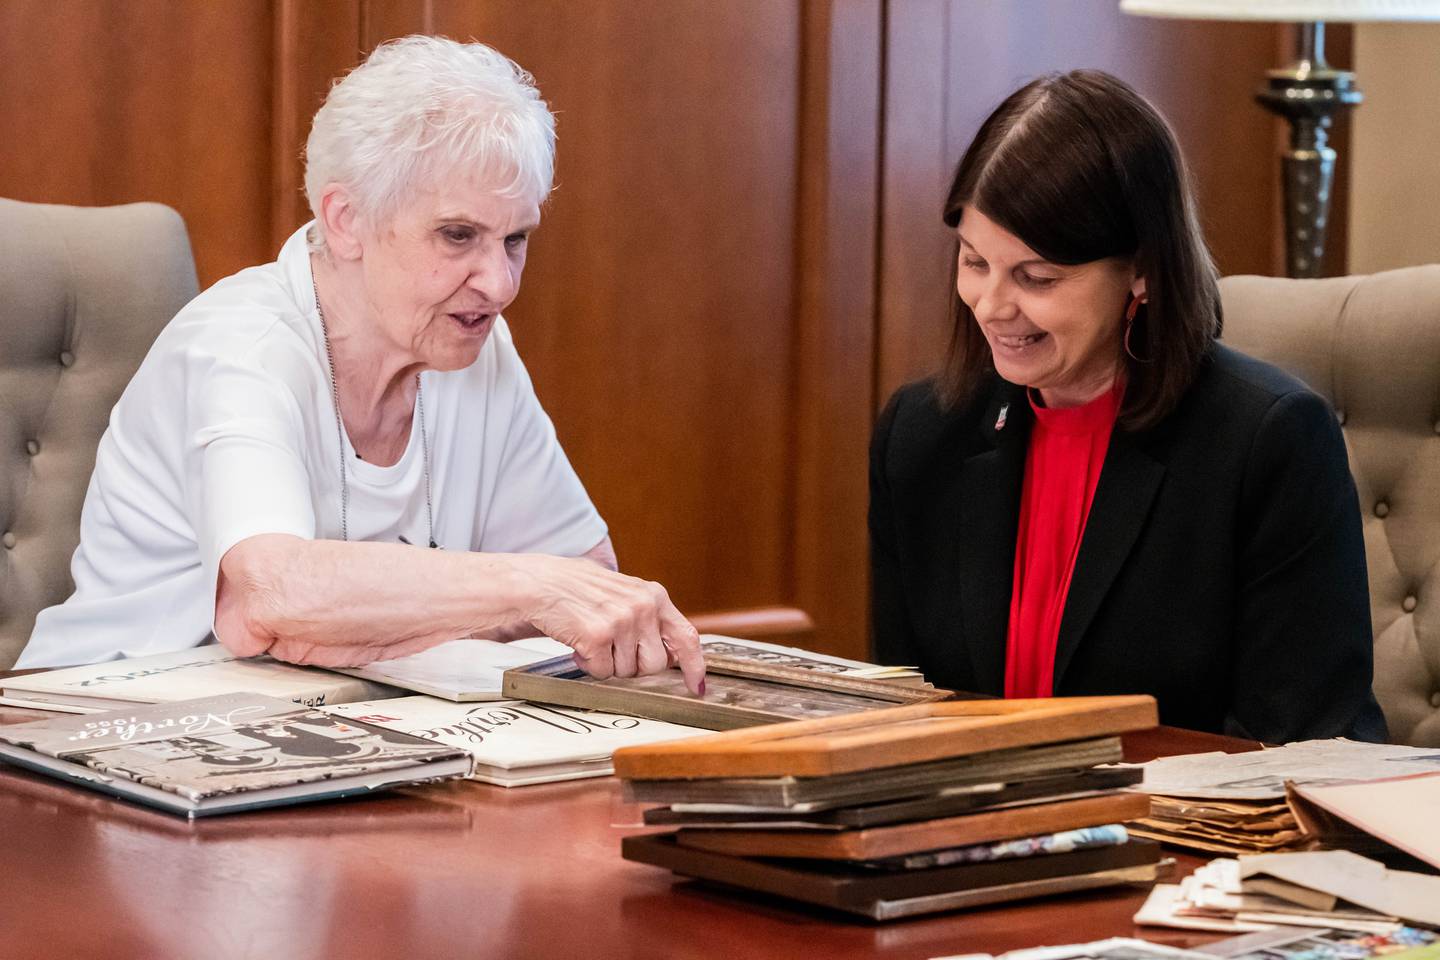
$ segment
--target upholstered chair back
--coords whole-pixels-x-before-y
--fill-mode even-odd
[[[177,212],[153,202],[94,209],[0,200],[0,670],[10,667],[27,641],[38,611],[65,599],[73,588],[68,566],[79,537],[80,511],[100,439],[112,408],[162,327],[197,291],[196,273],[184,224]]]
[[[1395,742],[1440,747],[1440,264],[1358,276],[1319,280],[1296,280],[1242,276],[1223,279],[1224,342],[1296,374],[1333,404],[1344,433],[1360,500],[1368,564],[1375,651],[1375,691]]]

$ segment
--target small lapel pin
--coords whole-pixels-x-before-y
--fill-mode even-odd
[[[1006,424],[1008,414],[1009,402],[1002,404],[999,410],[994,429],[998,432],[1004,428]]]

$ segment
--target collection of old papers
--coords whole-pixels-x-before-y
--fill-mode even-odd
[[[1304,802],[1307,796],[1321,798],[1338,807],[1330,813],[1343,819],[1350,813],[1351,841],[1342,845],[1378,852],[1378,844],[1361,842],[1355,835],[1368,830],[1367,823],[1385,823],[1383,841],[1440,867],[1440,840],[1413,850],[1395,840],[1420,827],[1425,816],[1431,824],[1440,808],[1440,775],[1440,751],[1407,746],[1370,744],[1339,739],[1302,742],[1245,753],[1206,753],[1163,758],[1144,764],[1145,782],[1132,789],[1152,795],[1151,815],[1131,824],[1131,834],[1211,853],[1277,853],[1307,849],[1342,833],[1332,817],[1311,809],[1321,801]],[[1365,789],[1345,789],[1365,781]]]
[[[1440,876],[1395,870],[1347,851],[1319,851],[1281,854],[1262,854],[1211,861],[1178,884],[1157,884],[1134,920],[1136,924],[1236,934],[1186,951],[1145,940],[1128,938],[1012,951],[997,958],[961,953],[936,960],[1258,960],[1438,960],[1440,949]]]
[[[1129,824],[1132,834],[1206,852],[1218,853],[1272,852],[1302,849],[1308,845],[1308,840],[1283,798],[1278,802],[1254,800],[1210,800],[1152,794],[1150,815]]]
[[[1365,934],[1346,930],[1297,927],[1278,927],[1270,930],[1231,937],[1187,950],[1132,938],[1114,938],[1090,943],[1028,948],[1009,952],[996,957],[986,954],[957,954],[932,960],[1218,960],[1365,960],[1382,957],[1386,960],[1436,960],[1440,955],[1440,933],[1403,926],[1391,934]]]
[[[1296,853],[1259,855],[1210,861],[1176,885],[1158,884],[1134,919],[1137,924],[1229,932],[1261,931],[1279,926],[1302,926],[1343,929],[1378,935],[1392,935],[1408,923],[1440,928],[1440,876],[1390,869],[1375,861],[1342,849]]]

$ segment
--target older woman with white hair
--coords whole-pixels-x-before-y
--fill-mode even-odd
[[[409,654],[453,638],[546,635],[573,647],[579,664],[596,677],[648,674],[678,663],[692,691],[703,694],[704,668],[695,631],[657,584],[619,574],[607,529],[557,442],[501,315],[519,291],[528,243],[553,180],[554,119],[525,71],[483,44],[413,36],[383,45],[331,90],[307,139],[305,188],[314,219],[285,242],[276,261],[223,279],[186,306],[164,330],[115,408],[99,448],[72,567],[77,590],[65,603],[42,612],[18,667],[54,666],[184,649],[215,635],[230,650],[319,665],[352,665]]]

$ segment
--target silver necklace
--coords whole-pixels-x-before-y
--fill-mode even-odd
[[[341,492],[341,518],[342,540],[348,541],[348,483],[346,465],[344,435],[338,392],[338,381],[328,327],[318,295],[318,287],[314,287],[315,303],[320,322],[330,377],[337,435]],[[415,375],[416,401],[422,445],[428,532],[428,546],[435,549],[439,546],[435,538],[430,460],[420,375]],[[401,536],[400,541],[409,544],[408,540]]]

